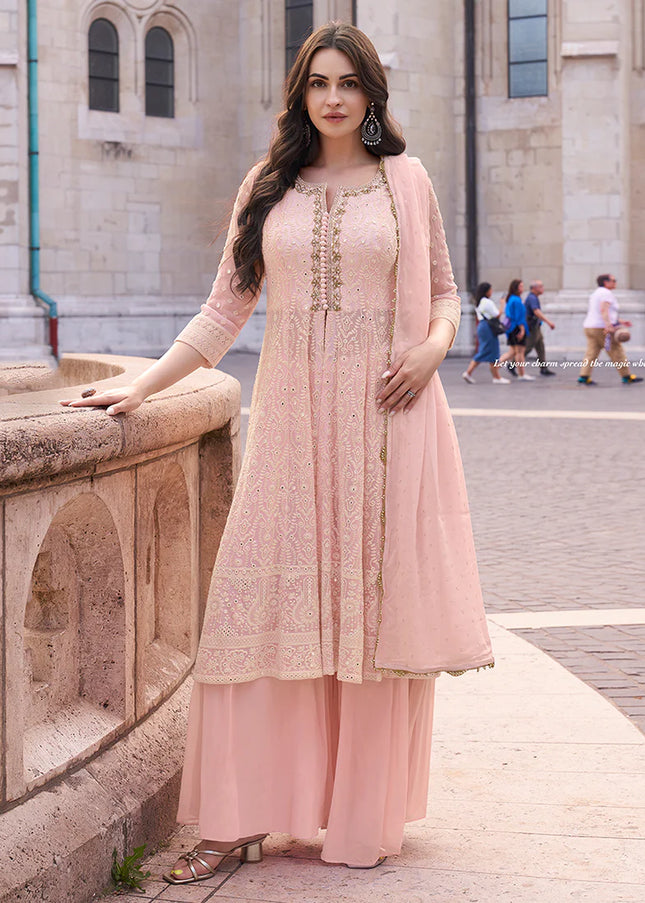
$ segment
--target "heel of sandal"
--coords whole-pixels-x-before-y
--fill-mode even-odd
[[[244,863],[258,863],[263,861],[263,854],[262,841],[256,841],[242,847],[240,854],[241,861]]]

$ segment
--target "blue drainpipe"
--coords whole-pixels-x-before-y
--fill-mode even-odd
[[[30,258],[30,292],[39,303],[47,308],[49,319],[49,340],[54,358],[59,361],[58,338],[58,325],[57,302],[40,289],[40,229],[39,206],[39,153],[38,130],[38,65],[37,54],[38,50],[37,37],[37,0],[27,0],[28,24],[28,109],[29,131],[29,212],[30,242],[29,250]]]

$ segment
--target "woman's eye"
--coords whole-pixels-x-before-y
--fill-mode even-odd
[[[319,80],[315,80],[309,84],[312,87],[318,87],[325,86],[323,82]]]
[[[344,83],[344,87],[353,88],[358,87],[358,83],[355,81],[351,80]]]

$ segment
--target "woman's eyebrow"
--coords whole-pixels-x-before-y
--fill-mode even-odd
[[[311,73],[307,78],[318,78],[328,80],[327,76],[317,73]],[[358,77],[356,73],[351,73],[340,76],[339,80],[344,80],[351,77],[357,78]]]

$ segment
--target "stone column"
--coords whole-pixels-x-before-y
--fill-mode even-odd
[[[562,7],[561,81],[562,103],[563,255],[563,291],[577,290],[589,292],[600,272],[615,273],[620,288],[629,288],[629,248],[630,188],[628,146],[629,137],[630,11],[628,0],[567,0]]]
[[[455,96],[457,88],[462,91],[462,82],[455,66],[455,46],[461,39],[461,30],[456,33],[458,14],[452,4],[422,4],[415,0],[400,0],[395,4],[385,4],[378,0],[357,0],[357,24],[373,41],[386,68],[390,92],[390,106],[394,116],[402,126],[410,155],[419,156],[429,172],[440,202],[449,242],[453,245],[455,230],[456,189],[455,159],[456,153]]]
[[[380,0],[357,0],[357,24],[373,41],[386,68],[390,93],[390,109],[403,128],[409,154],[420,158],[428,171],[439,200],[454,269],[462,298],[467,298],[465,283],[463,172],[463,12],[461,3],[422,3],[417,0],[400,0],[395,4],[384,3]],[[461,330],[454,347],[457,351],[462,344]]]

